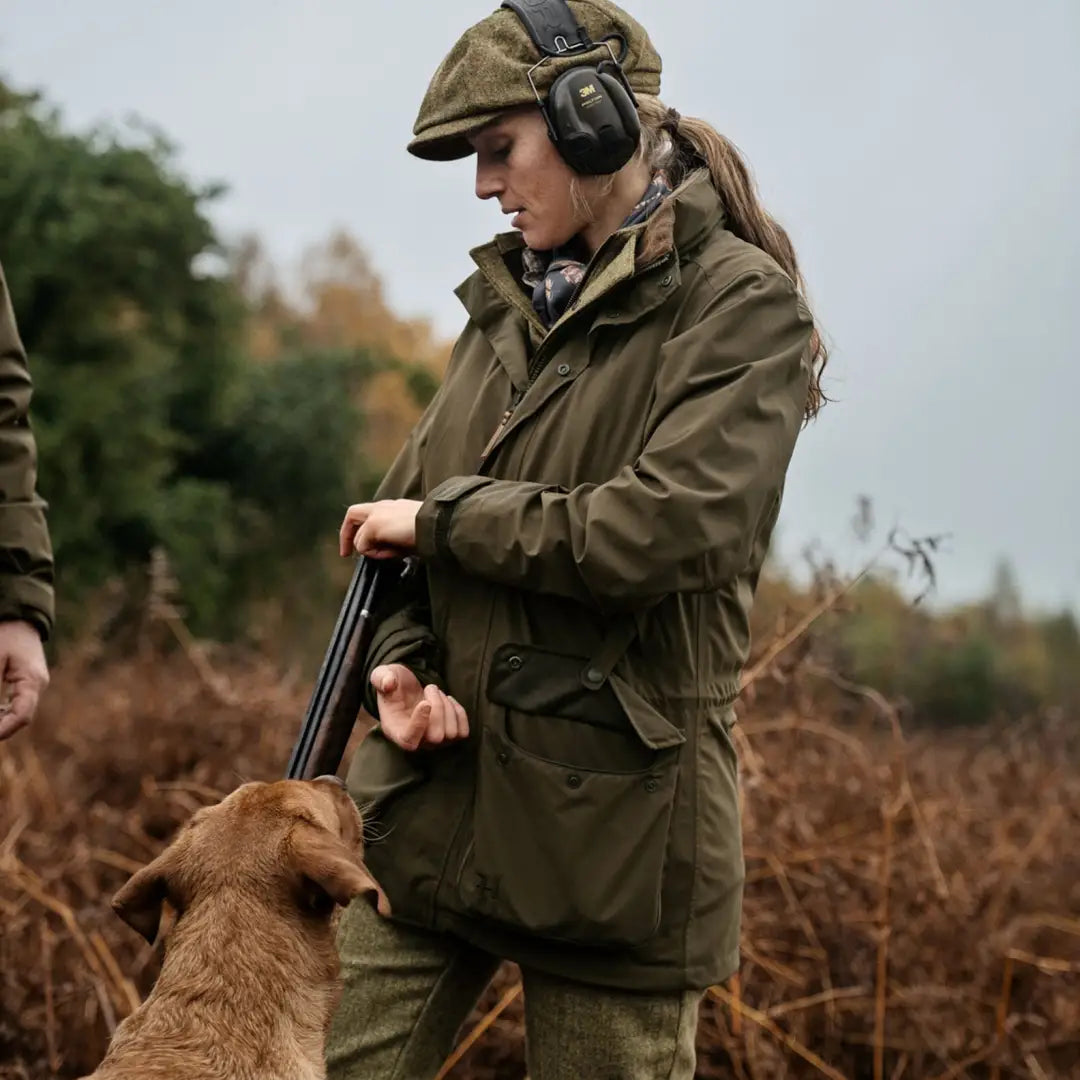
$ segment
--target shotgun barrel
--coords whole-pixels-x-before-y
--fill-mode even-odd
[[[387,578],[409,574],[412,560],[405,560],[404,570],[400,560],[380,561],[358,555],[352,578],[342,605],[298,736],[286,770],[286,779],[311,779],[319,775],[336,774],[363,702],[363,683],[364,661],[375,627],[375,604]]]

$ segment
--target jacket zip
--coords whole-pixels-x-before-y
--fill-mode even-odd
[[[524,395],[525,390],[515,390],[509,406],[505,411],[481,454],[478,468],[482,467],[504,428],[509,422],[517,406]]]
[[[547,361],[537,365],[536,361],[550,340],[550,336],[540,344],[529,366],[526,386],[521,389],[515,389],[510,402],[482,453],[477,469],[479,473],[499,437],[509,423],[516,409],[542,371]],[[430,921],[432,928],[436,925],[436,911],[438,907],[438,893],[445,883],[451,854],[457,845],[471,810],[467,805],[458,820],[447,856],[437,882],[435,894],[432,899],[432,915]],[[459,858],[454,883],[459,895],[467,867],[475,848],[475,835],[471,835]],[[668,252],[632,276],[631,280],[657,268],[672,256]],[[489,621],[484,640],[484,654],[488,651],[490,632],[490,611]]]
[[[543,354],[545,345],[551,340],[550,336],[539,345],[531,363],[528,367],[526,387],[514,391],[509,405],[505,411],[481,454],[478,468],[482,467],[521,401],[539,377],[547,363],[546,357],[539,365],[536,360]],[[640,277],[659,267],[670,258],[670,251],[647,266],[636,272],[627,281]],[[578,283],[570,301],[570,307],[579,295],[585,281],[585,277]],[[581,311],[572,313],[578,315]]]

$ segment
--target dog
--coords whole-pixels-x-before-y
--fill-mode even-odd
[[[112,899],[113,911],[151,944],[156,940],[166,900],[177,916],[165,939],[165,958],[149,997],[117,1026],[104,1059],[89,1080],[324,1080],[324,1042],[341,990],[334,934],[336,911],[361,895],[384,915],[390,914],[387,898],[362,865],[362,817],[338,777],[327,776],[311,780],[244,783],[219,803],[198,810],[157,858],[134,874]]]

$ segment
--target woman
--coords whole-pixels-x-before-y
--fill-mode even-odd
[[[395,594],[367,655],[368,708],[380,718],[349,766],[349,789],[376,825],[367,860],[394,908],[390,920],[355,904],[344,915],[340,941],[345,990],[327,1045],[330,1077],[414,1078],[435,1076],[460,1026],[503,957],[520,964],[524,985],[529,1073],[535,1079],[692,1077],[697,1010],[703,990],[737,969],[743,867],[732,722],[739,673],[748,651],[748,614],[799,428],[818,409],[825,353],[801,294],[797,261],[785,234],[758,204],[747,171],[732,146],[706,123],[679,117],[659,101],[660,61],[641,25],[608,0],[573,0],[567,8],[551,3],[536,27],[515,10],[500,9],[467,31],[436,72],[420,110],[410,151],[436,161],[476,154],[476,196],[497,201],[513,229],[472,252],[478,269],[456,290],[469,315],[438,392],[373,501],[350,507],[341,528],[341,553],[383,558],[417,555],[421,571]],[[552,26],[571,51],[539,63]]]

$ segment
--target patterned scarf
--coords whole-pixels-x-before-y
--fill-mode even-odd
[[[579,237],[574,237],[567,244],[550,251],[539,252],[526,247],[523,252],[523,283],[531,292],[533,306],[545,327],[550,328],[566,310],[584,276],[588,257],[584,244]],[[620,227],[625,228],[645,221],[659,206],[672,189],[669,179],[663,170],[657,170],[647,190]]]

